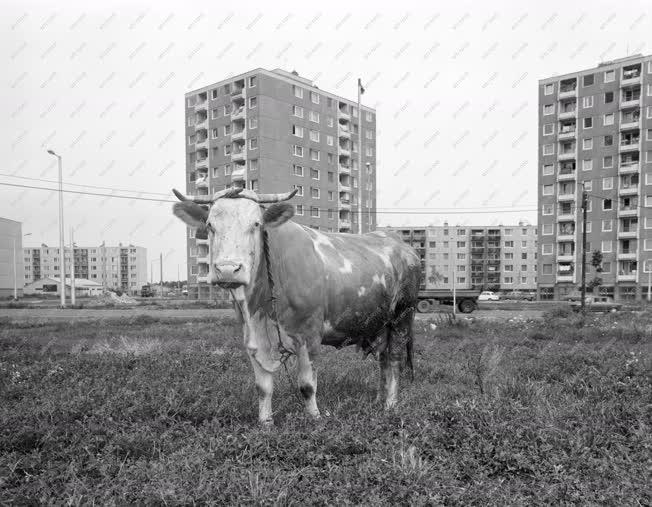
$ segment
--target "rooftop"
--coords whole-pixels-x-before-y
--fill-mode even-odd
[[[625,63],[642,62],[648,60],[652,60],[652,55],[644,55],[640,53],[639,53],[612,60],[600,62],[597,66],[564,74],[555,75],[545,78],[539,80],[540,83],[552,82],[569,77],[573,77],[600,69],[601,71],[619,67]]]

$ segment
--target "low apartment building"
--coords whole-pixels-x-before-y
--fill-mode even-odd
[[[86,279],[100,284],[106,289],[119,289],[133,295],[139,294],[141,287],[147,283],[147,248],[131,245],[107,246],[103,244],[95,247],[74,247],[75,278]],[[60,251],[58,247],[49,247],[46,243],[36,248],[23,248],[24,278],[22,286],[43,278],[60,278]],[[70,277],[71,269],[71,256],[70,247],[65,247],[65,260],[66,278]]]
[[[537,227],[522,222],[517,225],[509,226],[450,226],[446,223],[441,226],[415,227],[383,227],[378,229],[398,233],[405,242],[414,247],[421,259],[422,273],[422,289],[452,289],[454,284],[457,289],[474,289],[511,291],[535,290],[537,285]]]

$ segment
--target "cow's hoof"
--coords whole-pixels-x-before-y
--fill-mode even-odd
[[[274,421],[270,419],[266,420],[263,420],[259,421],[261,428],[266,429],[270,429],[274,427]]]

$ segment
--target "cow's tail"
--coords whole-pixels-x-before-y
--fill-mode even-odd
[[[414,365],[413,361],[414,355],[414,348],[413,350],[414,342],[413,323],[414,313],[412,313],[407,331],[406,350],[406,365],[409,370],[411,382],[414,382]]]

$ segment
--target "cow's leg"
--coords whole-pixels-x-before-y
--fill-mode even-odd
[[[412,339],[412,330],[413,312],[410,312],[394,323],[391,330],[387,348],[389,365],[387,369],[386,388],[386,400],[385,405],[387,409],[391,409],[396,405],[398,397],[398,386],[400,374],[400,365],[405,353],[411,354]]]
[[[304,344],[299,347],[297,354],[298,361],[297,362],[298,386],[304,400],[306,412],[314,418],[320,418],[320,413],[316,401],[317,379],[316,369],[306,344]]]
[[[265,426],[269,426],[273,425],[272,405],[273,383],[273,374],[263,369],[255,358],[254,354],[249,350],[249,356],[254,370],[256,387],[258,395],[259,411],[259,422]]]
[[[378,403],[382,402],[385,397],[386,386],[388,369],[389,367],[389,356],[387,348],[384,348],[379,354],[379,381],[378,392],[376,398],[376,402]],[[386,340],[390,340],[389,339],[389,333],[388,332]],[[388,341],[386,343],[386,347],[388,347],[389,343]]]

